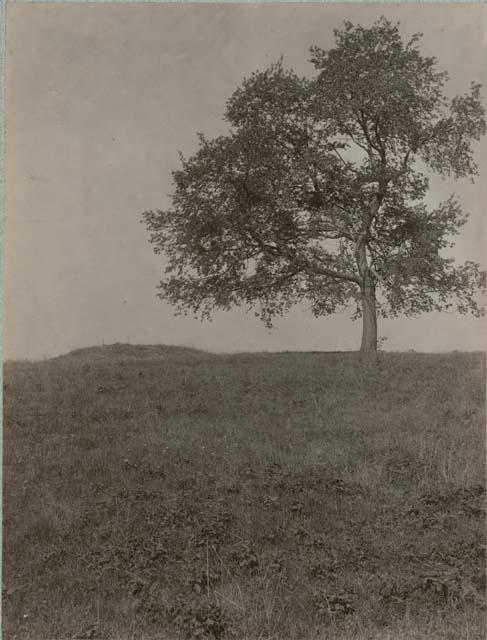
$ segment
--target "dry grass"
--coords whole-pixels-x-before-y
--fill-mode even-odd
[[[4,436],[4,564],[3,629],[7,640],[41,640],[83,638],[172,640],[183,638],[402,640],[485,637],[485,492],[484,357],[478,354],[380,354],[378,367],[360,364],[355,353],[264,354],[217,356],[184,348],[112,346],[79,351],[47,362],[5,364]]]

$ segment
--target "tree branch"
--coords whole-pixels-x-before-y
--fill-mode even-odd
[[[346,281],[352,282],[360,286],[362,281],[357,277],[351,274],[343,272],[337,271],[324,267],[320,265],[313,265],[310,263],[307,264],[307,269],[318,275],[322,275],[336,279]]]
[[[368,146],[369,147],[367,151],[368,155],[372,158],[372,154],[371,149],[375,149],[374,150],[381,155],[381,149],[373,141],[371,137],[368,129],[366,117],[364,113],[360,110],[360,116],[357,117],[357,120],[361,129],[366,139]]]
[[[297,255],[296,252],[281,244],[276,246],[270,245],[264,241],[260,237],[254,230],[247,228],[249,234],[259,246],[263,252],[269,254],[273,257],[281,257],[286,259],[292,264],[301,269],[301,271],[325,276],[344,281],[348,281],[360,285],[361,283],[360,279],[355,275],[326,267],[317,262],[312,262],[308,259]]]
[[[380,136],[379,131],[379,118],[377,117],[374,124],[374,129],[375,137],[379,146],[380,150],[381,161],[384,167],[387,163],[386,148]]]

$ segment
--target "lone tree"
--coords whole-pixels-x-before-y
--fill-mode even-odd
[[[300,77],[279,63],[246,79],[227,102],[225,117],[231,127],[228,135],[210,140],[199,134],[199,150],[189,159],[181,158],[182,168],[173,173],[175,189],[170,210],[144,212],[144,220],[156,253],[164,253],[168,260],[159,294],[184,312],[191,311],[208,318],[214,308],[228,309],[242,303],[259,307],[257,314],[267,323],[298,302],[308,301],[315,316],[328,315],[352,303],[363,320],[362,351],[377,349],[377,318],[455,308],[462,313],[483,314],[477,297],[485,290],[485,275],[472,260],[458,266],[445,252],[468,218],[453,195],[434,210],[423,202],[428,189],[427,171],[462,178],[478,175],[471,144],[487,131],[479,84],[472,83],[467,94],[448,100],[443,90],[449,75],[438,70],[435,58],[422,56],[417,48],[421,33],[404,43],[397,26],[382,18],[369,29],[346,22],[342,30],[335,30],[334,49],[311,48],[311,60],[317,72],[312,79]]]

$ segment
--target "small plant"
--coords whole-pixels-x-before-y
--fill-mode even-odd
[[[252,572],[256,570],[259,565],[259,559],[250,542],[246,541],[238,544],[233,549],[230,557],[233,564],[237,565],[240,569],[244,569]]]
[[[349,593],[344,592],[335,594],[336,593],[330,593],[324,590],[320,590],[315,595],[315,604],[316,610],[320,617],[329,620],[335,620],[354,613],[355,609],[353,596]]]
[[[223,611],[216,603],[208,602],[199,602],[179,597],[176,603],[169,611],[169,618],[172,622],[186,638],[193,640],[207,638],[211,638],[218,640],[223,637],[227,626],[224,617]]]
[[[441,567],[427,573],[422,577],[421,584],[422,591],[432,597],[437,601],[449,601],[456,605],[462,597],[462,583],[460,571],[453,567]]]
[[[209,590],[215,586],[221,579],[220,573],[216,570],[207,568],[199,572],[190,572],[186,580],[186,585],[193,591],[198,594],[208,594]]]

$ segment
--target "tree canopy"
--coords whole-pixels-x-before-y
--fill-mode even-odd
[[[455,178],[474,178],[478,172],[472,145],[487,131],[479,84],[471,83],[468,93],[448,99],[444,88],[449,74],[438,69],[437,60],[419,53],[420,33],[404,43],[398,25],[382,18],[369,29],[346,22],[343,29],[335,31],[335,47],[326,51],[312,46],[310,53],[315,75],[301,78],[279,62],[249,76],[227,101],[225,115],[230,133],[211,140],[199,133],[199,148],[191,158],[181,158],[182,168],[173,172],[174,190],[170,209],[144,212],[144,219],[155,251],[168,257],[159,294],[180,309],[209,317],[215,308],[227,309],[240,304],[256,306],[256,312],[267,324],[298,302],[307,302],[315,316],[329,315],[353,303],[356,317],[363,316],[362,350],[377,349],[377,318],[455,308],[461,313],[483,314],[481,302],[486,275],[474,261],[458,264],[446,253],[468,218],[453,195],[434,209],[426,205],[430,171]]]

